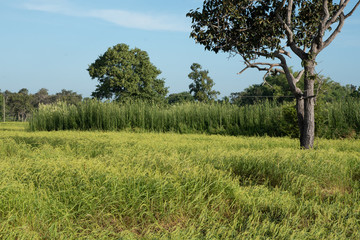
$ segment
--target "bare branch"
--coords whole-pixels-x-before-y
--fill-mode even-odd
[[[303,92],[296,86],[296,83],[300,80],[301,76],[303,73],[303,71],[300,72],[299,76],[297,76],[297,78],[294,77],[292,73],[291,73],[284,56],[280,54],[275,54],[275,55],[281,62],[281,66],[284,71],[285,74],[289,85],[292,92],[296,97],[301,97],[303,96]]]
[[[293,5],[293,0],[289,0],[287,10],[286,20],[286,24],[291,30],[291,20]]]
[[[273,69],[276,67],[281,67],[281,64],[279,63],[266,63],[260,62],[252,63],[246,60],[245,61],[246,67],[241,71],[237,74],[242,74],[243,72],[249,68],[255,68],[259,71],[266,71],[267,73],[274,72],[279,72],[279,70],[277,69]],[[269,66],[267,67],[259,67],[261,66]]]
[[[329,19],[330,15],[328,8],[328,0],[323,0],[323,14],[324,12],[323,22],[327,23],[324,21],[325,20]]]
[[[326,25],[325,28],[326,29],[330,28],[331,25],[335,23],[342,14],[344,14],[344,10],[347,5],[350,1],[351,0],[341,0],[339,5],[340,7],[336,13],[331,17],[332,18],[328,20]],[[359,3],[354,7],[356,8]],[[355,10],[354,8],[353,10]]]
[[[326,30],[327,30],[326,25],[330,17],[330,15],[328,7],[328,0],[323,0],[323,17],[319,25],[319,28],[315,43],[317,44],[317,48],[316,51],[317,51],[323,47],[323,40],[322,40]],[[313,49],[315,50],[314,47]]]
[[[337,27],[329,37],[323,44],[321,48],[318,50],[320,51],[327,47],[335,38],[341,31],[342,27],[343,27],[345,18],[344,14],[341,14],[340,17],[339,23]]]
[[[296,45],[293,39],[294,39],[294,34],[290,26],[291,26],[292,4],[292,0],[290,0],[288,5],[287,10],[286,22],[282,19],[279,13],[279,11],[276,12],[276,16],[285,29],[286,35],[287,35],[288,45],[291,49],[299,58],[304,59],[306,55],[304,51],[302,50],[297,46]]]
[[[352,15],[353,13],[360,4],[359,0],[354,7],[352,9],[347,15],[344,15],[344,10],[347,5],[350,1],[351,0],[341,0],[340,3],[340,7],[339,9],[331,19],[330,18],[329,20],[330,16],[328,8],[328,0],[323,0],[323,8],[324,16],[319,27],[318,35],[316,40],[317,41],[313,43],[318,45],[316,50],[313,46],[313,50],[317,53],[321,51],[329,45],[341,31],[342,28],[344,24],[344,20]],[[324,35],[326,30],[334,23],[337,21],[339,21],[337,28],[336,28],[324,43],[322,39]]]
[[[285,51],[287,50],[280,49],[279,52],[281,54],[283,54],[290,58],[291,58],[291,56],[290,52]]]
[[[356,9],[360,4],[360,1],[358,1],[356,5],[354,7],[349,13],[345,15],[345,19],[351,16]]]
[[[303,92],[296,85],[297,83],[300,79],[304,72],[304,70],[301,71],[295,79],[294,75],[290,72],[289,66],[288,68],[287,63],[283,51],[278,51],[272,54],[281,61],[279,62],[281,63],[271,63],[257,62],[251,63],[249,59],[244,58],[244,61],[246,65],[246,67],[237,74],[241,74],[242,73],[249,68],[255,68],[259,70],[260,71],[266,71],[265,75],[263,76],[264,84],[268,84],[266,81],[266,77],[271,73],[281,73],[285,74],[289,85],[291,90],[295,96],[295,97],[300,98],[304,97],[303,96]],[[264,54],[258,53],[256,54],[260,55]],[[278,68],[280,67],[281,69]]]
[[[266,71],[266,72],[263,77],[263,84],[268,84],[271,88],[272,86],[266,81],[266,77],[271,73],[275,73],[273,74],[280,73],[286,73],[282,70],[275,67],[281,67],[281,64],[279,63],[264,63],[260,62],[254,63],[250,63],[250,62],[245,60],[245,64],[247,65],[242,71],[237,74],[239,74],[243,73],[246,69],[251,68],[255,68],[259,70],[260,71]],[[259,67],[261,66],[269,66],[267,67]]]
[[[295,81],[296,83],[300,81],[301,78],[305,72],[304,68],[303,70],[300,71],[298,75],[295,79]]]

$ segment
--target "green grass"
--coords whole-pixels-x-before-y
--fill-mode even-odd
[[[171,133],[90,132],[70,131],[46,132],[24,132],[26,125],[16,124],[0,124],[0,239],[360,239],[360,142],[356,140],[329,140],[317,139],[315,149],[310,151],[299,150],[297,139],[261,137],[238,137],[192,134],[182,135]]]
[[[0,122],[0,131],[22,131],[28,129],[29,127],[27,123],[19,122]]]

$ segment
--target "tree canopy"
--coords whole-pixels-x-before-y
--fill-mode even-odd
[[[194,97],[188,92],[181,92],[179,93],[175,93],[169,94],[169,96],[167,98],[168,103],[171,104],[182,103],[186,102],[190,102],[194,101]]]
[[[54,103],[58,101],[64,101],[69,104],[75,104],[79,103],[82,99],[82,95],[72,91],[63,89],[62,91],[53,95],[49,95],[48,90],[44,88],[42,88],[34,94],[29,93],[28,89],[22,88],[17,92],[5,91],[0,93],[2,95],[0,98],[0,104],[2,111],[5,107],[5,114],[7,119],[19,121],[26,121],[29,117],[34,109],[38,108],[40,104],[50,104]],[[4,120],[3,113],[1,119]]]
[[[164,100],[168,90],[164,85],[165,83],[163,79],[158,79],[158,77],[162,72],[151,63],[148,53],[137,48],[131,49],[125,44],[118,44],[110,48],[93,63],[89,66],[88,71],[92,79],[97,79],[99,83],[91,96],[101,99],[108,99],[115,98],[115,100],[122,101],[138,99],[147,100],[160,101]]]
[[[212,89],[215,84],[212,79],[208,76],[209,72],[208,70],[200,70],[202,69],[201,65],[197,63],[193,63],[190,67],[192,71],[190,72],[188,76],[194,82],[189,85],[190,94],[193,94],[194,99],[201,102],[208,102],[212,100],[216,99],[217,95],[221,93]]]
[[[315,70],[316,64],[316,58],[320,52],[330,44],[340,32],[347,18],[351,16],[360,3],[358,0],[346,14],[345,9],[349,4],[351,0],[340,0],[336,2],[329,0],[318,1],[302,0],[284,0],[280,1],[272,0],[204,0],[202,9],[192,10],[186,15],[192,19],[192,30],[191,35],[197,43],[204,45],[205,49],[217,52],[221,51],[241,55],[246,66],[240,73],[249,68],[254,68],[265,72],[264,82],[268,74],[284,73],[291,91],[296,98],[297,104],[297,112],[300,131],[300,146],[306,148],[313,148],[315,129],[314,109],[316,93],[314,86],[317,75]],[[292,51],[302,62],[302,71],[295,77],[287,63]],[[303,89],[297,84],[303,79]],[[261,61],[265,58],[266,62]]]
[[[240,92],[235,92],[230,94],[231,102],[235,104],[240,105],[254,104],[265,100],[274,101],[279,103],[288,102],[292,102],[294,99],[294,97],[287,82],[285,74],[278,74],[274,75],[270,75],[266,77],[266,83],[260,84],[254,84]],[[317,90],[317,102],[329,102],[338,101],[347,98],[352,97],[357,98],[357,91],[355,86],[351,85],[343,86],[327,77],[318,74],[318,80],[315,85],[315,88],[319,90]],[[299,84],[300,88],[303,83],[304,82],[300,80]],[[299,73],[292,73],[296,75]]]

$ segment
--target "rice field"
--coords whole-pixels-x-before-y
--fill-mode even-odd
[[[25,123],[0,123],[0,239],[360,239],[360,140],[333,140],[317,139],[315,149],[308,151],[298,149],[298,139],[262,137],[243,137],[195,134],[114,132],[90,131],[67,131],[31,132]]]

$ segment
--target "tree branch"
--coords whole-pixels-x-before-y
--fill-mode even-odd
[[[279,63],[264,63],[262,62],[252,63],[246,60],[245,61],[246,67],[237,74],[242,74],[243,72],[249,68],[255,68],[259,71],[266,71],[267,73],[274,72],[272,73],[279,72],[284,73],[284,72],[278,69],[274,69],[274,67],[281,67],[281,64]],[[267,67],[259,67],[261,66],[269,66]]]
[[[326,29],[330,28],[330,26],[336,22],[342,13],[343,14],[344,14],[344,10],[347,5],[350,1],[351,0],[341,0],[339,5],[340,7],[336,13],[327,21],[325,28]],[[357,7],[359,3],[357,3],[357,6],[356,4],[355,8]],[[354,8],[353,10],[355,10]]]
[[[335,38],[341,31],[341,30],[344,25],[345,18],[344,14],[341,14],[340,17],[339,23],[337,27],[334,31],[325,42],[324,42],[319,50],[320,51],[327,47]]]
[[[303,70],[301,71],[297,77],[297,78],[294,77],[292,73],[291,73],[284,56],[280,54],[275,54],[275,58],[276,56],[281,62],[281,66],[283,69],[287,79],[288,83],[293,94],[298,98],[303,96],[303,92],[296,86],[297,83],[300,79],[304,72]]]
[[[345,19],[351,16],[356,9],[360,4],[360,1],[358,1],[356,5],[354,7],[349,13],[345,15]]]
[[[276,68],[277,67],[281,67],[281,64],[279,63],[264,63],[260,62],[256,63],[251,63],[247,61],[245,61],[246,66],[247,65],[239,74],[243,73],[246,69],[251,68],[255,68],[259,70],[260,71],[266,71],[266,72],[263,77],[263,80],[264,84],[267,84],[270,86],[272,86],[268,83],[267,83],[266,78],[270,73],[275,73],[273,74],[280,73],[285,73],[284,71]],[[268,67],[259,67],[261,66],[270,66]]]
[[[287,11],[286,20],[286,24],[291,30],[291,19],[293,4],[293,0],[289,0],[288,3]]]
[[[316,50],[314,44],[312,49],[316,51],[317,52],[319,52],[319,49],[322,49],[323,45],[323,37],[327,28],[326,27],[326,22],[327,24],[329,17],[330,19],[330,15],[328,7],[328,0],[323,0],[323,16],[321,22],[320,21],[318,33],[316,37],[316,41],[313,42],[317,45]]]
[[[304,69],[300,71],[298,75],[295,79],[296,83],[300,81],[301,78],[305,72],[305,70]]]
[[[293,0],[289,0],[289,2],[287,8],[286,21],[283,20],[280,15],[279,12],[280,9],[284,8],[284,2],[286,1],[283,1],[281,6],[276,12],[276,17],[280,22],[283,26],[285,30],[288,42],[287,44],[296,55],[303,60],[303,58],[304,60],[306,55],[304,51],[302,50],[297,46],[296,45],[293,39],[294,39],[294,34],[291,28],[291,20],[292,10]]]
[[[269,63],[259,62],[251,63],[250,60],[243,57],[246,65],[246,67],[237,74],[242,74],[243,72],[249,68],[255,68],[259,70],[260,71],[266,71],[265,75],[263,77],[264,83],[268,83],[266,81],[266,77],[271,73],[281,73],[285,74],[289,85],[291,90],[295,97],[300,98],[303,96],[303,93],[296,85],[299,81],[302,76],[304,72],[304,70],[301,71],[295,79],[294,75],[291,72],[287,64],[286,59],[283,52],[282,51],[278,51],[274,53],[273,52],[273,56],[279,59],[281,63]],[[264,56],[263,54],[259,53],[256,54]],[[277,68],[277,67],[281,67],[282,69]]]
[[[328,0],[323,0],[323,12],[324,16],[319,27],[319,29],[317,39],[314,43],[317,44],[316,50],[313,46],[313,50],[317,53],[321,51],[329,45],[341,31],[342,27],[344,26],[344,22],[346,18],[350,17],[356,9],[360,4],[360,0],[356,4],[348,14],[344,15],[344,10],[350,0],[341,0],[340,3],[340,7],[339,9],[331,19],[328,18],[330,18],[330,14],[328,8]],[[322,39],[324,35],[326,30],[334,23],[337,21],[339,21],[339,23],[337,27],[324,43]]]

